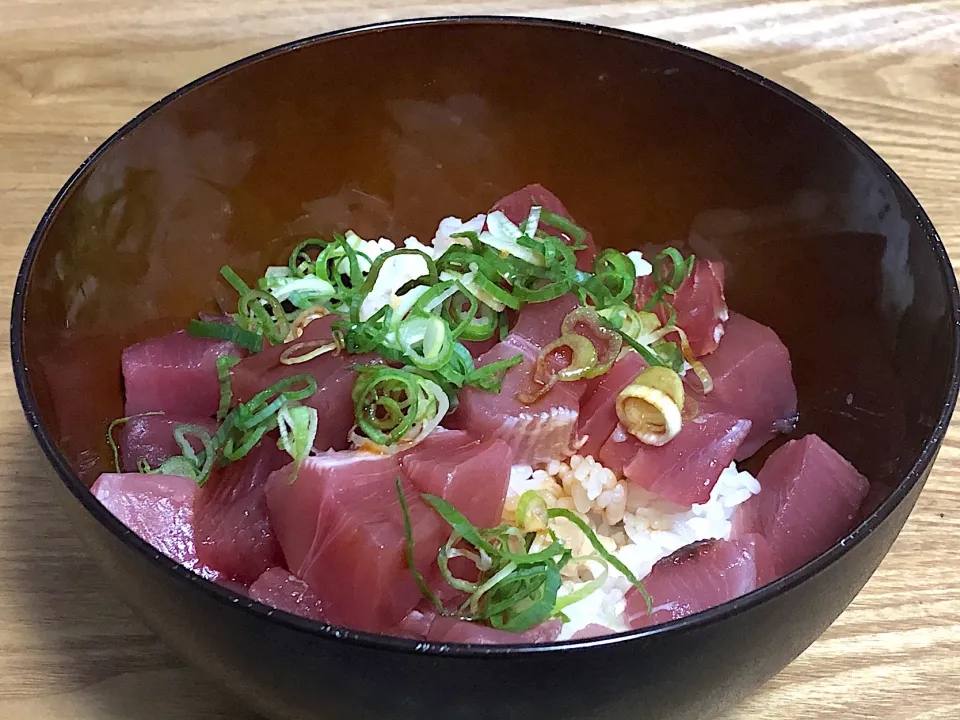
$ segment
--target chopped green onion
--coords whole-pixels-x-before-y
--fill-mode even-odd
[[[515,513],[516,523],[519,528],[527,532],[543,530],[547,527],[548,516],[546,503],[540,495],[534,490],[527,490],[519,497]]]
[[[470,596],[459,609],[459,614],[469,620],[485,622],[493,627],[513,632],[521,632],[542,622],[552,615],[561,581],[560,570],[571,559],[571,553],[553,535],[553,541],[545,550],[530,552],[535,533],[524,533],[510,526],[478,529],[448,502],[436,496],[424,494],[421,498],[436,511],[452,528],[451,538],[441,550],[438,558],[441,574],[451,586],[469,592]],[[473,559],[481,573],[480,581],[471,583],[452,576],[447,563],[450,558],[459,556]],[[461,550],[456,547],[463,542],[471,544],[477,552]]]
[[[427,370],[436,370],[448,363],[453,352],[453,336],[447,323],[439,316],[430,315],[406,318],[401,324],[397,332],[397,336],[400,346],[410,362],[419,368]]]
[[[430,589],[415,564],[414,540],[410,512],[402,486],[399,474],[395,479],[395,483],[399,502],[403,516],[405,540],[405,556],[407,567],[416,580],[422,596],[429,599],[441,614],[446,615],[446,611],[439,599]]]
[[[216,417],[218,421],[222,421],[229,411],[232,400],[232,393],[231,370],[240,362],[240,358],[233,356],[226,355],[218,358],[216,364],[219,388],[219,404]]]
[[[224,265],[221,269],[221,274],[224,278],[240,296],[250,291],[249,287],[229,265]]]
[[[298,405],[285,404],[277,413],[277,419],[280,436],[279,447],[284,450],[292,457],[295,464],[295,470],[289,482],[293,482],[296,476],[296,472],[313,449],[318,427],[318,414],[315,408]]]
[[[579,244],[584,244],[586,237],[586,232],[578,226],[565,217],[546,210],[541,210],[540,217],[540,223],[549,226],[562,232]]]
[[[238,302],[238,313],[248,329],[255,328],[261,332],[274,344],[280,344],[284,342],[289,331],[289,322],[279,300],[268,292],[261,290],[251,290],[242,295]]]
[[[229,323],[215,322],[203,322],[192,318],[188,324],[187,330],[189,334],[196,337],[226,340],[234,343],[256,354],[262,350],[262,337],[256,333]]]
[[[512,357],[503,359],[474,369],[466,376],[463,384],[473,386],[491,393],[499,393],[508,370],[513,367],[522,363],[524,357],[521,353]]]
[[[314,275],[310,275],[302,277],[265,277],[261,283],[261,289],[268,292],[281,302],[288,301],[298,308],[307,309],[324,303],[335,295],[335,290],[332,284]]]

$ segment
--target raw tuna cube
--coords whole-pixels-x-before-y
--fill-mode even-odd
[[[252,599],[277,609],[309,619],[323,621],[325,618],[321,600],[311,589],[307,583],[280,567],[274,567],[265,571],[249,588],[249,595]]]
[[[305,374],[313,376],[317,382],[317,391],[302,403],[318,410],[319,424],[315,445],[318,450],[334,449],[339,450],[348,448],[347,434],[354,423],[354,410],[351,393],[357,373],[349,369],[349,365],[382,362],[377,356],[371,354],[355,355],[327,353],[309,361],[290,365],[281,363],[280,357],[292,344],[264,348],[261,353],[246,358],[232,370],[234,402],[246,402],[256,394],[284,378],[293,375]],[[329,315],[309,323],[297,342],[332,340],[331,325],[339,316]]]
[[[653,601],[653,613],[648,616],[646,603],[641,593],[635,588],[631,588],[626,596],[625,622],[633,629],[651,626],[688,616],[718,605],[753,591],[771,579],[769,548],[762,536],[752,535],[736,541],[708,540],[693,543],[658,561],[643,582]]]
[[[616,634],[616,631],[608,627],[595,623],[591,623],[577,631],[571,636],[570,640],[578,640],[587,639],[609,635]]]
[[[331,452],[307,459],[292,484],[288,467],[273,473],[267,481],[267,498],[271,521],[292,573],[305,580],[323,601],[324,612],[329,622],[378,633],[397,626],[421,598],[419,589],[406,564],[404,522],[394,482],[400,471],[398,457],[358,452]],[[422,501],[413,485],[404,479],[403,486],[411,517],[417,569],[430,581],[438,575],[436,559],[440,547],[450,535],[450,527]]]
[[[265,486],[268,475],[290,463],[290,456],[276,446],[276,437],[267,436],[244,458],[216,471],[198,493],[194,505],[198,557],[205,564],[218,570],[222,575],[249,585],[270,567],[283,564],[283,555],[270,523],[265,494]]]
[[[478,440],[463,431],[433,432],[435,433],[402,457],[401,466],[404,474],[420,492],[440,496],[465,515],[470,522],[479,527],[492,527],[500,523],[513,459],[513,449],[503,440]]]
[[[724,268],[721,262],[696,259],[691,275],[682,283],[676,294],[665,298],[677,310],[676,325],[686,332],[692,351],[696,357],[707,355],[716,349],[725,331],[724,325],[729,315],[724,293]],[[652,276],[648,275],[638,280],[636,292],[638,309],[642,309],[652,296],[656,286]],[[659,304],[655,310],[662,322],[667,322],[669,311]]]
[[[725,468],[729,466],[738,448],[749,432],[750,421],[722,413],[711,413],[684,422],[680,433],[665,445],[655,446],[644,444],[619,426],[601,448],[600,459],[603,464],[644,488],[680,505],[689,506],[695,503],[706,503],[714,486]]]
[[[579,302],[573,294],[568,293],[550,301],[541,303],[534,303],[524,306],[518,315],[516,323],[511,330],[512,334],[523,338],[540,349],[560,338],[562,323],[567,314],[579,307]]]
[[[388,632],[388,634],[418,640],[425,640],[430,630],[431,625],[436,617],[436,613],[432,611],[415,608],[403,619],[399,625]]]
[[[577,421],[580,397],[584,389],[582,382],[557,383],[549,392],[532,405],[524,405],[517,398],[518,393],[528,388],[539,348],[512,333],[506,339],[480,358],[477,367],[521,354],[524,362],[508,370],[500,393],[489,393],[469,386],[461,392],[459,408],[449,421],[457,427],[466,429],[484,439],[503,439],[515,450],[514,463],[532,465],[569,453]]]
[[[747,500],[736,507],[730,519],[731,525],[730,539],[738,539],[748,535],[761,533],[761,526],[759,513],[760,509],[760,494],[752,496]]]
[[[769,542],[774,553],[776,574],[782,575],[794,570],[826,551],[853,528],[858,510],[869,489],[869,481],[829,445],[816,435],[808,435],[801,439],[791,441],[769,456],[758,476],[761,491],[757,498],[761,532]]]
[[[172,559],[208,579],[217,579],[218,573],[202,564],[198,559],[195,546],[193,503],[198,488],[195,482],[182,476],[133,473],[103,473],[90,489],[93,495],[135,534]]]
[[[511,222],[518,225],[525,220],[532,206],[539,206],[548,211],[566,218],[575,224],[577,223],[562,203],[553,193],[538,184],[531,184],[504,197],[491,208],[491,212],[498,210],[502,211]],[[591,271],[593,262],[596,255],[596,246],[591,234],[587,232],[584,244],[586,248],[578,252],[577,268],[584,271]],[[547,233],[558,237],[562,237],[562,232],[542,224],[541,228]]]
[[[702,360],[713,381],[713,391],[705,396],[694,389],[690,390],[691,396],[697,401],[701,413],[723,412],[751,420],[751,431],[740,447],[735,458],[741,460],[751,456],[763,445],[778,434],[792,431],[796,420],[797,398],[788,351],[773,330],[742,315],[732,313],[722,341],[716,351]]]
[[[145,460],[151,468],[157,468],[165,460],[175,455],[179,455],[183,452],[174,438],[173,432],[178,425],[190,424],[204,428],[212,436],[216,432],[218,425],[214,420],[206,418],[165,415],[146,415],[134,417],[119,427],[115,432],[120,453],[121,469],[125,472],[137,472],[139,459]],[[202,446],[192,435],[187,437],[195,451],[201,450]]]
[[[151,411],[160,411],[187,417],[209,417],[215,414],[219,405],[219,386],[216,368],[217,358],[227,355],[242,357],[245,351],[231,342],[193,337],[185,331],[179,331],[170,335],[152,339],[127,347],[122,354],[122,369],[125,391],[125,414],[129,416]]]
[[[577,452],[581,455],[597,455],[618,424],[618,417],[616,411],[616,400],[620,392],[636,378],[647,365],[637,352],[630,352],[614,364],[610,371],[601,376],[589,398],[585,395],[580,411],[578,435],[582,438],[586,435],[586,441]]]

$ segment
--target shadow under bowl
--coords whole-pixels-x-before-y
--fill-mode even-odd
[[[269,716],[280,718],[621,718],[703,718],[735,702],[784,667],[828,627],[873,573],[902,527],[935,458],[954,407],[958,381],[958,294],[947,255],[924,211],[896,174],[851,132],[797,95],[729,63],[670,43],[603,28],[529,19],[458,18],[395,23],[333,33],[261,53],[202,78],[145,111],[100,147],[66,184],[44,216],[24,258],[14,297],[12,348],[16,380],[28,421],[61,480],[56,486],[72,522],[123,596],[163,638]],[[873,488],[857,528],[825,554],[784,578],[721,607],[665,625],[613,637],[544,646],[482,647],[420,644],[323,625],[273,611],[187,572],[132,534],[95,500],[86,488],[110,463],[103,429],[122,412],[120,350],[132,342],[179,328],[200,309],[215,310],[223,262],[251,276],[283,258],[296,238],[352,228],[362,235],[429,238],[440,217],[481,213],[502,195],[533,181],[554,191],[603,245],[629,249],[671,244],[727,263],[729,305],[776,329],[792,353],[803,433],[818,432],[869,477]]]

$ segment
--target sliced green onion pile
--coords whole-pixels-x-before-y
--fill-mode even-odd
[[[251,287],[228,265],[220,273],[239,296],[231,322],[190,321],[188,331],[195,336],[229,340],[256,354],[265,344],[290,344],[279,357],[282,365],[308,363],[327,353],[376,353],[389,365],[358,365],[353,395],[356,424],[350,435],[355,444],[390,452],[412,446],[424,438],[457,404],[460,390],[469,386],[493,393],[500,392],[506,373],[524,359],[519,355],[478,367],[463,342],[505,338],[509,327],[508,313],[573,292],[583,306],[565,319],[561,336],[542,350],[535,366],[532,387],[519,396],[523,402],[535,402],[556,383],[594,377],[607,371],[626,346],[640,353],[648,364],[665,366],[678,371],[690,362],[708,390],[709,376],[690,354],[685,334],[674,323],[676,314],[668,299],[692,272],[693,256],[685,259],[675,248],[664,249],[652,262],[656,289],[642,313],[634,310],[636,270],[632,260],[619,250],[605,249],[595,258],[591,274],[576,269],[576,251],[584,247],[586,232],[565,218],[535,206],[518,226],[499,211],[488,214],[483,232],[459,232],[453,244],[436,259],[415,246],[384,251],[349,231],[328,241],[313,238],[297,243],[285,265],[272,267]],[[311,410],[298,406],[299,399],[274,386],[233,410],[229,378],[236,358],[222,358],[216,363],[221,395],[217,418],[223,424],[207,446],[201,433],[188,435],[204,448],[195,454],[189,442],[181,443],[182,454],[168,463],[204,483],[214,465],[207,457],[214,453],[222,464],[243,457],[266,433],[279,428],[283,447],[299,462],[304,458],[304,440],[317,434]],[[395,257],[414,256],[424,271],[398,289],[381,308],[367,302]],[[305,324],[330,312],[336,315],[330,339],[296,341]],[[652,309],[660,304],[668,310],[669,322],[651,327]],[[677,334],[678,343],[665,340],[669,333]]]
[[[575,558],[549,527],[544,528],[550,540],[545,548],[533,549],[539,533],[504,524],[493,528],[477,528],[449,503],[438,496],[427,494],[420,495],[452,528],[452,535],[439,552],[438,563],[441,575],[450,586],[468,594],[467,599],[453,611],[444,610],[433,592],[427,588],[422,576],[413,565],[414,550],[406,499],[398,478],[397,490],[407,523],[406,544],[407,564],[417,579],[422,593],[445,613],[507,631],[522,632],[561,614],[562,609],[603,586],[609,564],[621,572],[643,595],[651,612],[653,603],[643,585],[623,563],[605,549],[590,526],[572,511],[557,508],[546,510],[545,519],[561,517],[573,522],[586,536],[597,554],[584,558]],[[603,573],[572,594],[564,597],[558,595],[562,581],[561,572],[570,561],[589,561],[602,565]],[[448,562],[457,557],[465,557],[473,562],[480,574],[474,581],[453,576]],[[526,498],[525,505],[535,505]]]
[[[141,459],[137,466],[142,473],[175,474],[191,478],[201,486],[208,480],[214,469],[242,459],[261,441],[266,433],[279,428],[280,437],[278,446],[290,454],[298,469],[312,449],[317,432],[318,417],[316,409],[300,404],[317,391],[316,379],[307,375],[295,375],[283,379],[256,395],[247,402],[241,403],[225,414],[215,434],[211,436],[205,429],[194,425],[179,425],[174,428],[174,437],[182,453],[167,459],[158,468],[152,468]],[[230,404],[229,362],[218,362],[218,371],[221,375],[221,411]],[[109,438],[113,448],[112,429],[129,418],[122,418],[111,423]],[[195,451],[191,439],[202,448]]]

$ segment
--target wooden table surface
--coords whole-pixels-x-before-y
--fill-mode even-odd
[[[0,295],[9,299],[23,250],[45,206],[76,166],[111,132],[150,103],[201,74],[260,49],[314,33],[383,19],[445,13],[531,14],[602,23],[671,39],[729,58],[790,87],[835,115],[879,151],[921,199],[956,262],[960,249],[960,2],[612,2],[548,0],[425,3],[384,0],[0,0]],[[51,477],[22,417],[8,365],[0,370],[0,521],[0,717],[8,720],[251,719],[251,715],[177,659],[108,590],[48,491]],[[818,718],[955,719],[960,715],[960,430],[955,424],[918,504],[899,540],[872,580],[837,623],[805,654],[724,719]]]

